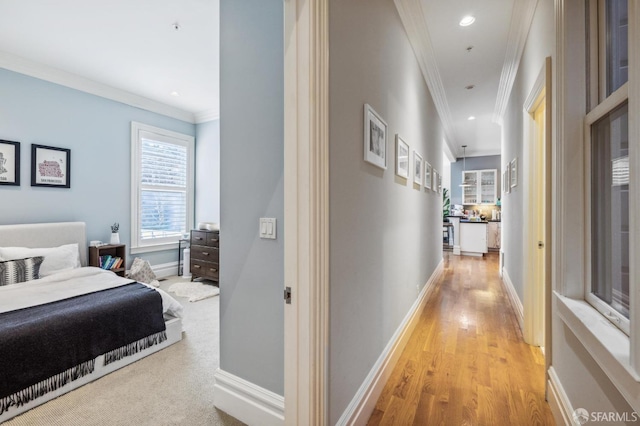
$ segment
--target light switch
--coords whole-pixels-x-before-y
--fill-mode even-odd
[[[260,218],[260,225],[259,230],[260,234],[260,238],[265,239],[276,239],[276,218]]]

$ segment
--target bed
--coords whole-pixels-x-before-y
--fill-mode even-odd
[[[78,222],[36,224],[0,225],[0,262],[20,255],[22,251],[8,248],[41,249],[46,255],[29,258],[28,267],[14,268],[21,274],[33,267],[30,262],[36,262],[41,271],[46,270],[46,276],[25,282],[0,286],[0,356],[4,360],[0,365],[0,423],[175,343],[182,339],[181,304],[161,290],[118,276],[112,272],[87,266],[87,249],[84,223]],[[55,257],[61,252],[60,247],[76,249],[74,267],[66,267]],[[2,262],[5,270],[14,263]],[[70,257],[65,253],[65,261]]]

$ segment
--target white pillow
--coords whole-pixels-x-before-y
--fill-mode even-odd
[[[21,259],[43,255],[44,259],[40,267],[40,271],[39,275],[41,278],[52,274],[59,271],[72,269],[80,267],[78,243],[70,244],[52,248],[36,248],[14,247],[0,247],[0,259],[9,260]]]

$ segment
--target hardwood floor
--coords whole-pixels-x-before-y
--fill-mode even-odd
[[[489,254],[482,258],[457,256],[444,252],[445,271],[440,281],[435,285],[420,319],[377,403],[368,425],[555,425],[552,414],[544,398],[544,358],[539,348],[530,346],[524,342],[516,319],[498,273],[498,254]]]

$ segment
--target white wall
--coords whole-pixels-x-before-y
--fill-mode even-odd
[[[421,188],[395,175],[394,161],[396,132],[437,169],[441,172],[443,131],[432,100],[393,2],[386,0],[354,1],[330,0],[330,323],[329,372],[329,424],[335,424],[342,414],[414,302],[419,292],[442,259],[441,224],[441,195]],[[365,102],[369,104],[388,122],[388,168],[384,171],[363,161],[363,110]]]
[[[221,40],[221,104],[220,150],[222,160],[220,171],[221,184],[220,279],[220,368],[225,371],[280,395],[284,395],[284,303],[283,299],[284,263],[284,19],[283,0],[222,0],[220,4]],[[259,239],[259,217],[277,218],[277,240]]]
[[[220,120],[214,120],[209,122],[201,123],[196,125],[196,147],[195,208],[195,225],[199,222],[214,222],[219,223],[220,219]]]

